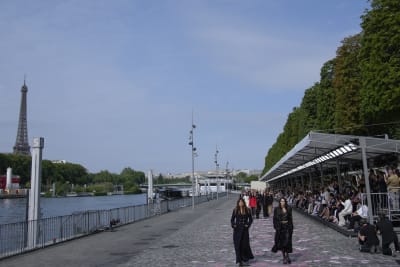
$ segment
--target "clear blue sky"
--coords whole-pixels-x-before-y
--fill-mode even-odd
[[[193,109],[195,124],[195,144],[198,150],[195,166],[196,170],[215,170],[214,157],[216,144],[219,149],[219,161],[222,168],[229,160],[229,168],[263,169],[265,155],[276,139],[293,107],[299,106],[305,90],[319,80],[319,72],[323,63],[334,57],[341,40],[350,35],[360,32],[360,17],[369,5],[366,0],[248,0],[170,0],[160,1],[102,0],[39,1],[1,0],[0,8],[0,152],[11,152],[16,138],[22,83],[26,73],[28,89],[28,131],[30,144],[35,136],[45,137],[44,159],[62,159],[84,165],[91,172],[106,170],[119,173],[125,166],[144,171],[152,169],[156,172],[173,173],[191,171],[191,152],[188,140]]]

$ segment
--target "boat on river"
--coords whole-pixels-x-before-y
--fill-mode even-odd
[[[27,189],[19,189],[1,190],[0,188],[0,199],[4,199],[21,198],[25,198],[27,195]]]

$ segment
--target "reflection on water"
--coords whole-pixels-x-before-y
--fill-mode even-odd
[[[14,199],[0,199],[0,224],[4,224],[8,223],[17,222],[25,220],[26,208],[26,198],[16,198]]]
[[[146,203],[146,194],[141,194],[139,195],[119,195],[109,196],[87,197],[77,197],[55,198],[41,198],[40,201],[42,218],[52,217],[57,216],[68,215],[78,211],[97,210],[106,210],[114,208],[124,207],[128,206],[141,205]],[[16,222],[24,221],[26,216],[26,207],[27,203],[26,198],[18,198],[14,199],[0,199],[0,224],[4,224]]]

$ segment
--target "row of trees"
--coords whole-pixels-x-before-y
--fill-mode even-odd
[[[53,163],[48,160],[42,160],[42,184],[46,190],[50,188],[54,182],[56,186],[57,193],[62,194],[71,190],[74,184],[74,191],[106,191],[104,192],[112,191],[114,185],[123,185],[125,191],[135,192],[139,192],[139,184],[146,182],[144,172],[134,170],[130,168],[125,168],[118,174],[104,170],[97,173],[90,173],[82,165],[71,163]],[[19,175],[21,178],[21,186],[30,187],[31,167],[31,158],[32,157],[12,154],[0,154],[0,174],[5,174],[8,167],[13,168],[13,173]],[[85,189],[84,185],[88,185]]]
[[[42,160],[42,191],[49,191],[54,182],[56,186],[56,195],[64,195],[69,192],[73,191],[78,193],[83,192],[108,192],[113,191],[115,185],[123,185],[125,192],[140,193],[139,185],[147,182],[145,179],[145,174],[141,171],[136,171],[130,168],[124,168],[120,174],[112,173],[106,170],[101,171],[97,173],[88,173],[85,167],[81,165],[72,163],[53,163],[48,160]],[[5,175],[8,167],[12,168],[14,174],[21,176],[21,186],[30,188],[31,166],[31,157],[27,156],[11,154],[0,154],[0,174]],[[160,174],[152,179],[154,184],[168,184],[191,183],[190,176],[182,178],[165,178]],[[234,179],[236,182],[249,183],[254,180],[258,180],[258,176],[254,175],[248,175],[241,171]]]
[[[366,11],[362,16],[362,32],[353,36],[345,37],[337,51],[336,57],[323,65],[320,72],[320,81],[316,83],[305,91],[300,107],[295,107],[289,115],[283,130],[267,154],[263,173],[266,172],[310,131],[320,131],[331,133],[365,135],[375,136],[386,134],[395,139],[400,139],[400,6],[398,0],[371,0],[371,9]]]

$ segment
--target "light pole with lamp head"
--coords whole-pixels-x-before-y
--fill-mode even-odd
[[[225,182],[226,194],[228,198],[229,184],[228,186],[229,171],[228,167],[229,163],[227,160],[226,165],[226,169]]]
[[[191,146],[192,162],[192,207],[194,210],[195,204],[195,190],[196,192],[195,188],[194,179],[195,181],[194,172],[194,159],[196,152],[196,147],[194,147],[194,130],[196,127],[196,126],[193,122],[193,113],[192,115],[192,125],[191,127],[189,140],[190,140],[188,144]],[[196,189],[197,187],[197,177],[196,179]]]
[[[219,171],[218,156],[219,151],[218,150],[216,145],[215,159],[214,162],[216,165],[216,174],[217,190],[217,201],[219,197],[218,195],[219,193],[219,179],[218,175]]]

